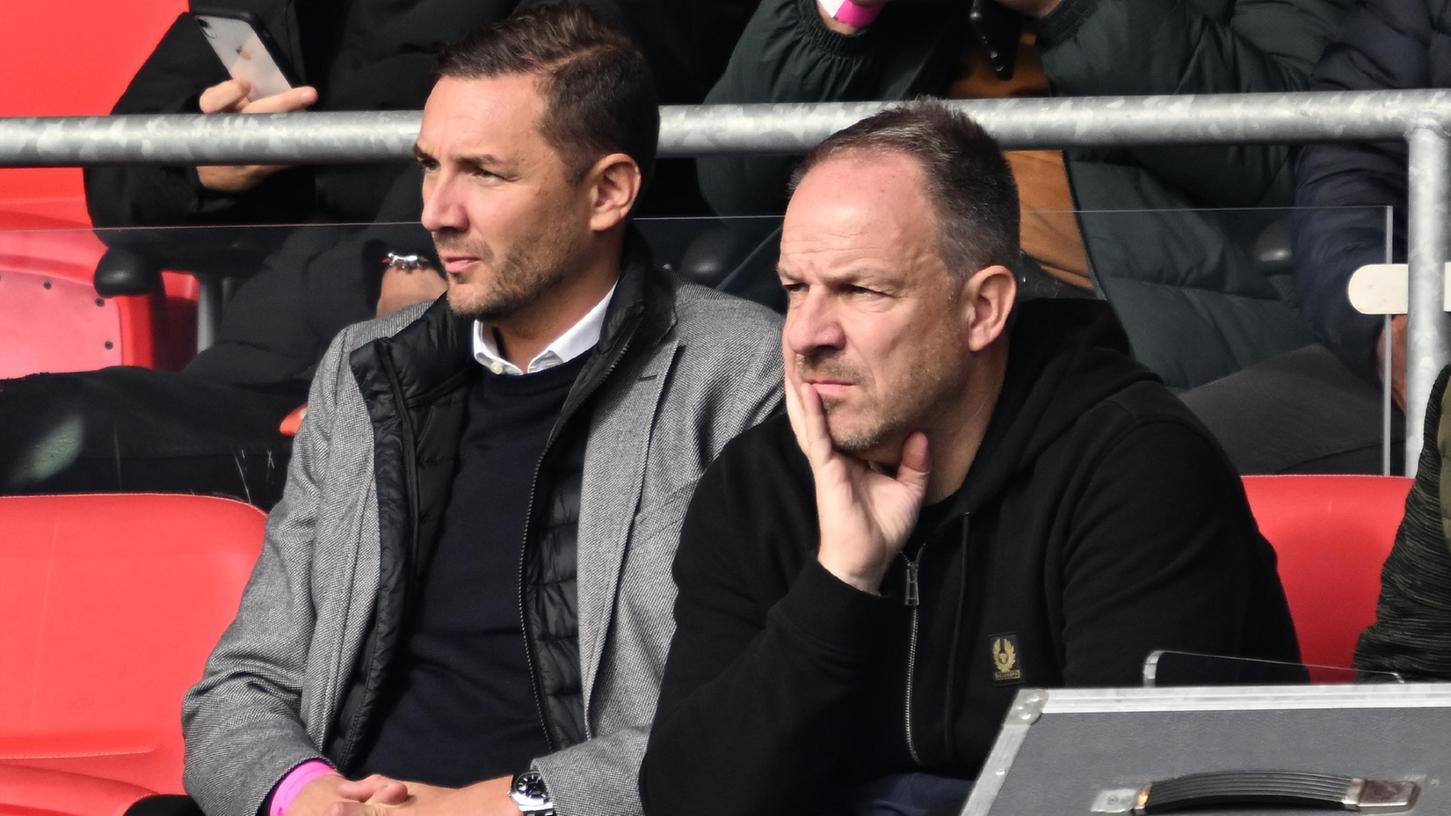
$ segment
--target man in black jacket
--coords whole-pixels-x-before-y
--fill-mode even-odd
[[[1130,360],[1122,331],[1101,303],[1075,300],[1014,303],[1018,226],[1014,184],[997,146],[975,124],[939,105],[919,104],[877,115],[829,139],[808,157],[785,218],[780,269],[789,304],[784,340],[789,418],[775,418],[734,440],[702,478],[685,521],[675,567],[677,624],[640,786],[648,814],[819,813],[862,799],[906,800],[923,807],[949,806],[966,795],[1014,692],[1025,685],[1135,685],[1146,654],[1164,648],[1295,661],[1298,651],[1271,549],[1256,530],[1241,485],[1209,434],[1147,370]]]

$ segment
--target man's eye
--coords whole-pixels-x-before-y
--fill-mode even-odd
[[[797,294],[805,291],[805,285],[801,283],[789,282],[783,282],[782,285],[783,290],[788,294]]]
[[[883,296],[882,292],[862,286],[851,286],[847,288],[849,293],[856,296]]]

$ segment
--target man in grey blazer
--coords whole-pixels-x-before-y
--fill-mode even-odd
[[[657,101],[644,61],[628,40],[577,7],[549,7],[479,31],[445,53],[415,150],[423,173],[424,226],[432,232],[448,281],[447,298],[344,330],[319,365],[282,499],[269,518],[265,546],[238,613],[184,703],[187,791],[211,816],[347,816],[413,808],[430,812],[628,814],[641,810],[635,783],[672,631],[672,561],[682,517],[699,475],[727,441],[777,410],[781,384],[778,319],[759,307],[676,281],[654,268],[627,217],[652,168],[658,129]]]

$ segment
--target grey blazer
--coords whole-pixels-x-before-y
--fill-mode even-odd
[[[587,742],[535,759],[561,814],[639,814],[637,778],[672,632],[675,589],[670,571],[681,522],[698,477],[727,441],[777,410],[781,400],[780,318],[762,307],[686,284],[676,292],[675,325],[650,352],[631,354],[598,393],[587,443],[579,525],[577,590],[581,671]],[[332,343],[313,380],[307,414],[295,442],[284,497],[269,516],[264,546],[237,613],[183,704],[187,791],[210,816],[254,816],[278,780],[297,764],[319,756],[367,631],[379,584],[379,539],[372,428],[347,355],[370,340],[397,333],[425,310],[420,306],[345,329]]]

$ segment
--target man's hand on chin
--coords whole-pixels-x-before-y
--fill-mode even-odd
[[[909,434],[903,443],[896,472],[888,475],[857,456],[836,449],[829,432],[825,410],[818,392],[809,382],[795,385],[794,360],[788,353],[786,402],[789,420],[798,443],[809,462],[814,478],[820,537],[817,561],[838,579],[864,592],[879,594],[884,575],[905,544],[915,525],[926,494],[931,468],[931,460],[927,437],[920,431]]]
[[[509,796],[512,777],[505,776],[457,789],[432,786],[419,783],[390,781],[406,790],[406,797],[389,796],[382,798],[369,794],[364,798],[357,796],[368,792],[363,786],[368,785],[371,779],[356,783],[346,783],[337,790],[341,800],[335,802],[325,811],[324,816],[384,816],[388,814],[416,813],[425,816],[520,816],[520,811]],[[384,793],[392,794],[392,789],[384,789]]]

